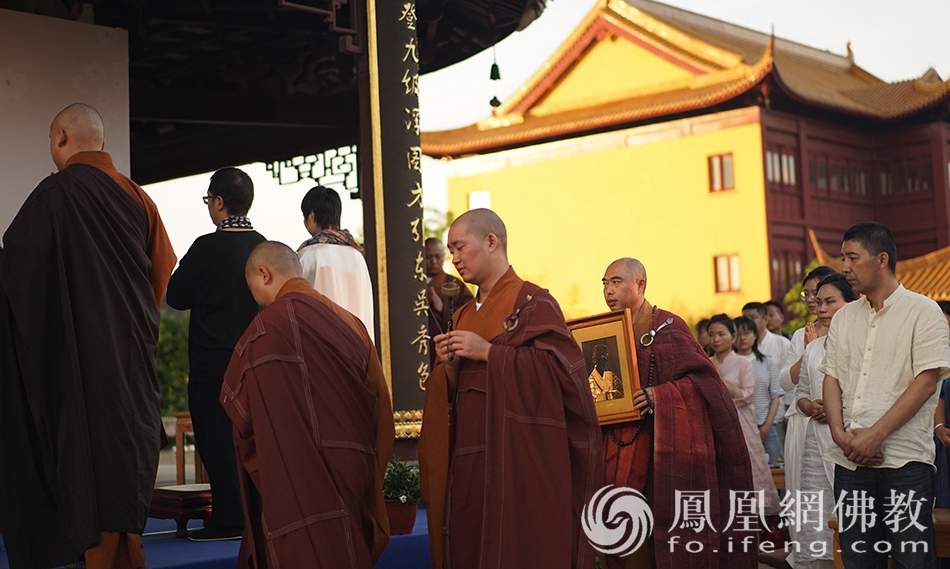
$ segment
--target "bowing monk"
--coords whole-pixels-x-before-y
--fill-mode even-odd
[[[383,478],[394,439],[394,426],[390,396],[373,343],[360,320],[315,290],[304,277],[295,251],[278,242],[263,242],[252,251],[246,265],[246,280],[255,300],[265,308],[255,317],[235,348],[222,385],[221,402],[232,421],[245,516],[245,527],[237,567],[345,567],[370,569],[389,542],[389,526],[382,493]]]
[[[637,259],[622,258],[609,265],[602,280],[605,300],[611,310],[631,309],[633,320],[633,333],[641,389],[634,393],[634,406],[643,414],[641,420],[602,427],[606,483],[636,489],[646,496],[654,516],[653,539],[627,557],[607,556],[606,566],[612,569],[654,567],[661,569],[688,567],[721,568],[755,568],[758,562],[754,539],[747,546],[743,539],[748,534],[727,528],[732,510],[730,491],[753,491],[749,456],[735,406],[718,373],[680,316],[651,305],[645,298],[646,270]],[[677,504],[676,491],[700,493],[710,491],[701,514],[708,513],[709,523],[689,528],[682,527],[684,504]],[[703,545],[700,551],[694,544],[688,552],[683,544],[694,541]]]
[[[141,537],[146,522],[163,438],[156,360],[160,305],[176,259],[155,204],[139,186],[116,170],[106,148],[102,118],[94,108],[77,102],[57,114],[50,128],[50,153],[58,171],[43,180],[29,196],[6,232],[0,263],[0,443],[0,521],[11,567],[49,567],[83,563],[90,568],[138,568],[146,563]]]
[[[592,567],[594,551],[580,528],[583,506],[602,485],[602,464],[598,423],[589,387],[583,355],[569,331],[557,302],[547,291],[518,277],[507,261],[505,224],[493,211],[478,208],[461,215],[449,229],[448,244],[456,269],[466,282],[478,285],[478,295],[455,314],[453,331],[435,338],[439,362],[428,379],[420,453],[423,497],[426,502],[433,567],[441,569],[543,567],[547,569]]]

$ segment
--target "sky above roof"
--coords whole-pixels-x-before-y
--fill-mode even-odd
[[[950,73],[950,39],[945,30],[945,23],[950,20],[950,3],[945,0],[908,0],[898,3],[888,0],[799,0],[795,2],[771,2],[763,0],[667,0],[666,4],[769,34],[773,25],[776,36],[843,56],[850,40],[856,64],[885,81],[892,82],[919,77],[932,66],[945,81]],[[420,111],[423,131],[442,130],[466,126],[490,115],[489,100],[496,95],[502,100],[509,96],[539,68],[594,6],[592,0],[549,0],[547,8],[541,17],[524,31],[513,34],[494,49],[503,79],[495,83],[488,79],[493,53],[488,50],[454,66],[421,77]]]
[[[794,3],[757,0],[667,0],[667,4],[768,34],[774,24],[776,36],[845,56],[846,44],[850,40],[856,64],[882,79],[890,82],[919,77],[932,66],[945,81],[950,75],[950,38],[944,29],[950,18],[950,3],[946,0],[798,0]],[[495,47],[449,68],[420,77],[420,109],[422,130],[430,131],[464,127],[490,115],[489,102],[494,95],[503,101],[533,74],[560,45],[594,6],[594,0],[549,0],[544,14],[524,31],[513,34]],[[279,186],[260,164],[245,168],[255,181],[256,197],[250,216],[263,235],[295,247],[308,237],[299,210],[301,197],[315,183],[307,181],[291,186]],[[179,258],[183,255],[196,237],[213,230],[206,208],[199,200],[206,192],[209,174],[154,185],[146,188],[157,202]],[[425,157],[423,177],[426,206],[443,211],[447,210],[447,166],[441,162]],[[362,223],[360,202],[344,198],[343,225],[361,235]],[[503,80],[495,82],[488,80],[493,56],[497,58]]]

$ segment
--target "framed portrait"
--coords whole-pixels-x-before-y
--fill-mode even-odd
[[[634,393],[641,388],[633,339],[632,318],[629,309],[618,311],[571,320],[567,324],[584,355],[589,384],[600,424],[605,425],[641,419],[640,413],[633,406]]]

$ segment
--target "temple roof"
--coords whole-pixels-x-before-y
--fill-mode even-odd
[[[917,79],[888,84],[855,64],[849,47],[847,56],[838,55],[649,0],[600,0],[575,30],[535,74],[487,118],[470,126],[452,130],[422,133],[423,152],[433,156],[456,156],[490,151],[623,126],[712,107],[758,89],[764,97],[775,87],[803,104],[873,121],[895,120],[916,113],[950,100],[950,82],[944,82],[932,69]],[[591,79],[579,72],[601,43],[625,41],[666,66],[652,84],[644,79],[624,90],[611,86],[638,73],[633,62],[628,69],[617,69],[616,75],[592,82],[601,93],[565,100],[557,91],[572,80],[572,74]]]
[[[924,295],[934,300],[950,300],[950,247],[946,247],[927,254],[898,262],[895,271],[897,279],[907,289]],[[809,230],[809,237],[819,263],[840,270],[843,263],[840,256],[827,253],[820,245],[813,230]]]

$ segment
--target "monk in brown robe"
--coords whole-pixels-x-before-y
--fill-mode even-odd
[[[370,569],[389,542],[389,527],[381,486],[395,436],[390,396],[374,345],[360,320],[315,290],[303,275],[296,252],[279,242],[263,242],[253,250],[246,264],[246,279],[256,301],[264,306],[237,344],[222,385],[221,403],[232,420],[246,525],[236,567],[345,567]]]
[[[77,102],[58,113],[50,128],[50,152],[58,172],[44,179],[28,197],[5,234],[0,264],[0,443],[0,519],[11,567],[50,567],[83,562],[92,569],[137,568],[146,562],[141,536],[146,523],[163,435],[156,364],[159,310],[176,258],[155,204],[139,186],[116,170],[106,149],[102,118],[94,108]]]
[[[428,323],[429,337],[433,338],[448,331],[449,313],[449,303],[448,298],[442,291],[442,285],[448,282],[456,282],[459,287],[459,291],[452,300],[453,312],[474,298],[468,288],[454,277],[444,272],[443,267],[445,256],[445,246],[436,238],[428,238],[425,242],[425,268],[427,276],[426,290],[429,307]],[[434,365],[436,357],[434,343],[430,338],[430,360]]]
[[[730,491],[753,491],[750,461],[735,406],[715,368],[695,339],[684,321],[673,313],[653,306],[645,299],[646,270],[638,260],[625,257],[610,264],[603,277],[605,300],[611,310],[632,309],[633,331],[641,390],[634,394],[634,405],[643,415],[643,420],[603,426],[603,437],[606,483],[636,489],[646,496],[654,515],[653,539],[627,557],[607,556],[606,566],[612,569],[656,567],[662,569],[679,569],[683,567],[721,568],[757,568],[756,540],[742,542],[749,534],[726,528],[731,510]],[[708,503],[702,505],[711,520],[699,530],[682,528],[674,517],[683,504],[676,505],[676,491],[704,492],[709,492]],[[701,551],[688,552],[684,544],[694,541],[703,545]]]
[[[455,314],[454,331],[435,337],[439,363],[428,378],[420,454],[423,496],[428,512],[430,546],[434,568],[591,568],[594,551],[580,528],[584,504],[602,485],[601,437],[582,353],[566,326],[558,304],[547,291],[518,277],[507,261],[505,225],[493,211],[478,208],[462,215],[453,223],[448,235],[454,265],[465,282],[478,285],[478,296]]]

